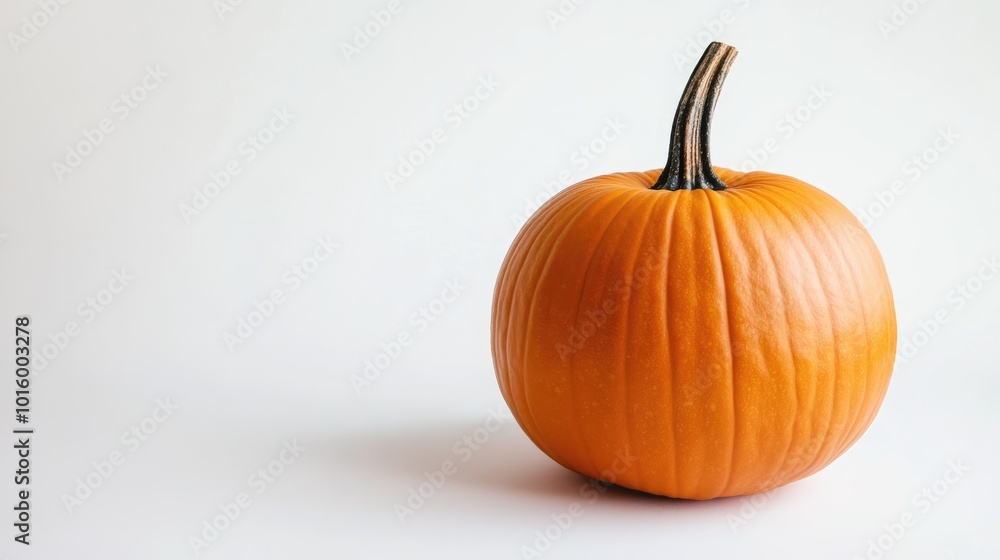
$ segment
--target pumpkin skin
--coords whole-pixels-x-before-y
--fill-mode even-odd
[[[678,498],[701,499],[757,493],[801,479],[823,468],[853,444],[871,423],[886,393],[895,357],[896,321],[890,285],[879,251],[859,220],[832,196],[795,178],[763,172],[744,173],[713,167],[726,189],[653,190],[661,171],[610,174],[583,181],[555,195],[528,220],[513,243],[500,270],[493,301],[492,354],[500,391],[522,429],[543,452],[567,469],[633,489]]]

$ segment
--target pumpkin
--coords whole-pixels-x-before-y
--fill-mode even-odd
[[[540,449],[560,465],[587,476],[650,493],[679,498],[704,499],[761,492],[801,479],[823,468],[851,446],[870,425],[886,393],[894,361],[896,338],[895,309],[886,270],[876,245],[858,219],[832,196],[795,178],[759,171],[743,173],[711,165],[708,151],[710,121],[721,86],[737,51],[731,46],[713,42],[695,67],[674,117],[667,166],[661,171],[617,173],[588,179],[555,194],[525,224],[513,242],[499,272],[492,307],[491,348],[499,389],[522,429]]]

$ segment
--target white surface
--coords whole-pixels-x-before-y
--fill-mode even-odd
[[[584,513],[542,554],[546,558],[853,558],[908,511],[917,517],[883,558],[1000,558],[997,541],[998,371],[1000,280],[990,281],[961,309],[949,292],[975,275],[981,258],[1000,253],[996,151],[1000,4],[969,1],[925,3],[885,39],[878,25],[892,15],[894,2],[585,2],[553,30],[545,17],[559,2],[408,2],[369,46],[348,62],[340,49],[384,2],[244,2],[220,19],[209,0],[175,2],[71,2],[19,50],[0,46],[0,234],[0,323],[30,313],[36,353],[71,320],[81,331],[33,380],[33,523],[31,548],[12,542],[13,450],[1,441],[2,558],[194,558],[188,539],[242,491],[253,504],[201,555],[205,558],[520,558],[557,514],[579,501]],[[882,411],[861,441],[823,472],[761,498],[679,502],[611,489],[591,504],[579,491],[585,480],[548,460],[510,420],[470,457],[453,447],[485,424],[490,409],[502,404],[489,355],[488,323],[494,278],[516,229],[512,219],[566,169],[572,182],[601,173],[662,167],[672,110],[692,66],[678,68],[674,59],[711,19],[730,19],[709,26],[741,51],[719,102],[712,138],[715,163],[736,168],[771,137],[778,147],[762,167],[819,185],[860,213],[898,178],[905,189],[870,226],[885,258],[895,291],[902,342],[940,309],[950,318],[914,357],[898,365]],[[402,526],[393,506],[449,458],[460,469]],[[252,337],[230,354],[223,337],[276,287],[287,297]],[[186,223],[178,208],[234,157],[243,169],[204,211]],[[447,139],[395,192],[383,174],[439,126]],[[58,180],[51,164],[106,117],[115,127],[77,169]],[[372,385],[356,395],[350,378],[404,330],[413,341]],[[68,513],[62,498],[116,449],[125,461],[81,506]],[[260,156],[248,163],[238,147],[281,107],[295,116]],[[281,278],[327,234],[341,245],[296,291]],[[259,496],[248,478],[295,438],[306,450]],[[167,397],[181,407],[133,452],[120,438]],[[913,496],[945,475],[951,460],[971,467],[928,512],[913,504]],[[135,279],[88,323],[77,307],[99,293],[122,266]],[[444,113],[490,76],[500,85],[458,129]],[[450,278],[466,289],[421,333],[409,317],[436,298]],[[126,117],[112,104],[158,66],[169,75]],[[959,136],[917,180],[903,167],[949,127]],[[627,127],[585,170],[572,154],[601,133],[610,118]],[[834,93],[790,137],[782,120],[823,87]],[[17,33],[39,5],[25,1],[3,4],[0,31]],[[13,372],[8,367],[0,396],[0,428],[13,428]],[[13,357],[13,336],[2,337],[3,362]],[[734,532],[733,515],[748,518]]]

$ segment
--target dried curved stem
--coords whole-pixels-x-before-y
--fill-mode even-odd
[[[723,82],[738,52],[734,47],[713,41],[707,48],[692,73],[679,103],[673,122],[668,162],[657,181],[650,188],[657,190],[690,190],[701,188],[724,190],[726,186],[713,171],[709,152],[711,119]]]

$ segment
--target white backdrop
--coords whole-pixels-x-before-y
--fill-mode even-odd
[[[995,176],[1000,4],[992,2],[713,0],[709,2],[455,1],[278,2],[225,0],[96,3],[20,0],[0,8],[0,70],[0,321],[10,326],[0,345],[5,367],[0,409],[3,431],[14,429],[14,318],[32,317],[31,546],[14,543],[15,437],[1,444],[2,558],[554,558],[997,558],[998,393],[1000,280],[992,281],[1000,248],[1000,193]],[[670,120],[694,59],[713,38],[741,49],[716,111],[712,152],[717,165],[790,174],[829,191],[863,218],[883,252],[897,299],[901,354],[881,413],[861,441],[822,473],[765,495],[699,503],[663,499],[615,489],[599,492],[540,453],[508,416],[496,385],[489,352],[489,318],[494,276],[527,208],[569,184],[600,173],[663,167]]]

